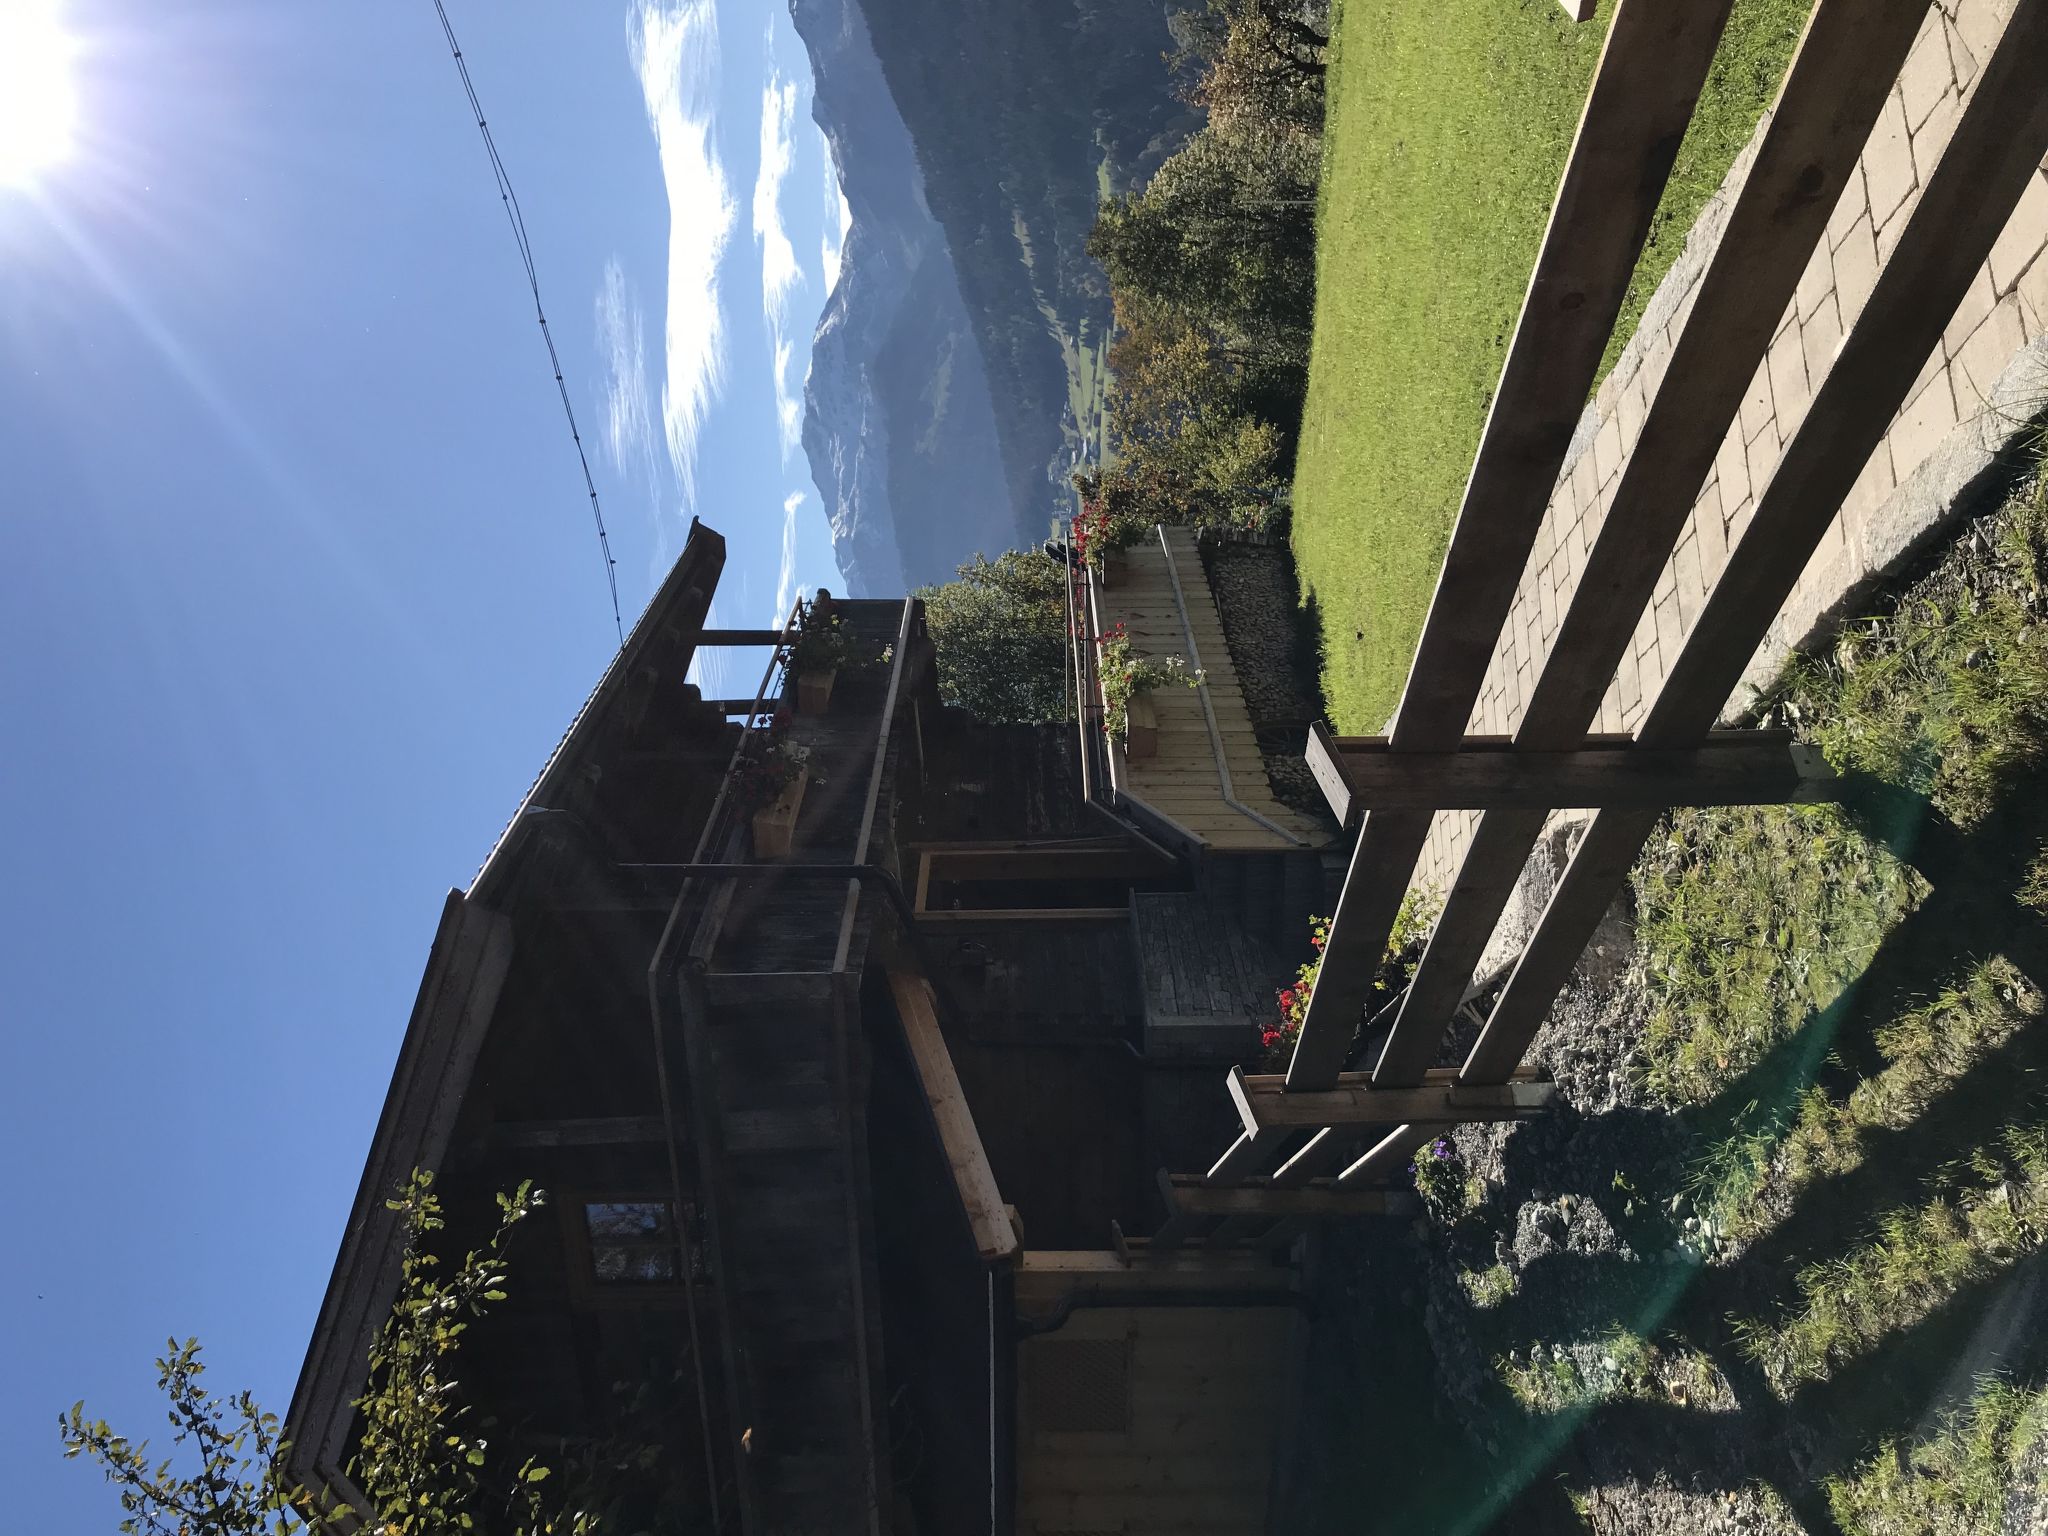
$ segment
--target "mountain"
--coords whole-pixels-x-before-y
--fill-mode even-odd
[[[1162,56],[1172,45],[1161,0],[791,0],[791,14],[813,60],[815,121],[831,143],[852,217],[839,278],[818,329],[806,399],[804,446],[831,513],[837,557],[855,593],[943,579],[972,554],[1037,542],[1068,497],[1064,484],[1076,460],[1097,453],[1109,302],[1103,275],[1084,249],[1100,196],[1147,176],[1196,123],[1174,94]]]
[[[986,375],[943,232],[925,201],[922,174],[907,130],[890,97],[860,9],[852,0],[792,0],[792,15],[811,55],[815,80],[813,115],[832,148],[851,215],[838,277],[814,337],[802,441],[831,518],[836,559],[853,595],[888,593],[946,578],[977,549],[993,554],[1016,543],[1016,526],[1000,490],[1000,449]]]

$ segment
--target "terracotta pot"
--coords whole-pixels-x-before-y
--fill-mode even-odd
[[[785,858],[791,851],[795,824],[808,782],[808,768],[799,771],[774,802],[754,812],[751,821],[753,848],[756,859]]]
[[[1157,756],[1159,735],[1156,708],[1148,691],[1132,694],[1128,702],[1126,715],[1127,727],[1124,749],[1127,760],[1145,760]]]
[[[796,678],[798,712],[813,714],[822,713],[827,709],[836,676],[836,669],[800,672]]]

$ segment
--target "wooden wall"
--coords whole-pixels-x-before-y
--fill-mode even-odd
[[[1117,1532],[1127,1536],[1255,1536],[1266,1531],[1269,1487],[1293,1313],[1281,1308],[1149,1308],[1077,1309],[1059,1330],[1022,1342],[1019,1357],[1017,1536]],[[1117,1393],[1119,1359],[1124,1391]]]
[[[1065,724],[984,726],[959,709],[925,710],[917,724],[923,740],[925,794],[913,808],[903,834],[909,839],[928,841],[1065,838],[1100,835],[1112,828],[1085,807],[1073,726]]]
[[[1127,922],[992,921],[975,923],[971,931],[928,934],[923,945],[945,1037],[1003,1197],[1021,1212],[1028,1243],[1043,1248],[1105,1247],[1112,1218],[1136,1231],[1150,1213],[1152,1170],[1142,1158],[1142,1066],[1136,1055],[1137,991]]]

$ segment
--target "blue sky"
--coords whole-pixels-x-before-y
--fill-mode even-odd
[[[348,8],[247,0],[54,0],[73,49],[77,128],[69,156],[0,195],[0,782],[7,852],[0,859],[0,1152],[11,1172],[0,1195],[0,1484],[21,1530],[111,1531],[117,1516],[93,1473],[58,1459],[54,1415],[77,1397],[134,1434],[160,1430],[149,1361],[169,1334],[201,1336],[218,1380],[285,1406],[445,891],[467,881],[616,642],[584,492],[503,214],[429,0]],[[819,498],[794,439],[811,333],[845,229],[833,171],[809,116],[809,68],[781,5],[449,0],[451,14],[524,207],[553,327],[603,498],[629,624],[697,512],[732,541],[719,618],[761,624],[832,570]]]

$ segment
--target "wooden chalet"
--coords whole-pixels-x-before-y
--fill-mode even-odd
[[[1073,726],[991,727],[942,704],[915,600],[832,603],[848,652],[824,702],[789,666],[802,614],[781,632],[705,629],[725,544],[701,524],[469,888],[449,894],[289,1416],[299,1475],[362,1503],[348,1475],[367,1350],[395,1297],[403,1236],[385,1202],[415,1166],[434,1170],[458,1252],[495,1220],[493,1194],[530,1178],[550,1199],[517,1240],[510,1294],[467,1337],[461,1379],[478,1412],[544,1460],[654,1426],[667,1486],[658,1528],[711,1533],[1250,1533],[1271,1530],[1277,1444],[1302,1322],[1291,1231],[1199,1207],[1203,1192],[1159,1172],[1203,1159],[1238,1123],[1220,1069],[1246,1056],[1286,964],[1272,944],[1321,900],[1319,831],[1271,804],[1254,758],[1229,757],[1236,798],[1257,795],[1278,831],[1181,782],[1152,800],[1118,792],[1086,705]],[[793,745],[808,752],[786,853],[758,829],[741,797],[750,762]],[[707,701],[686,679],[699,646],[771,646],[756,698]],[[1208,606],[1198,641],[1213,678],[1229,667],[1199,564],[1184,550],[1178,584]]]

